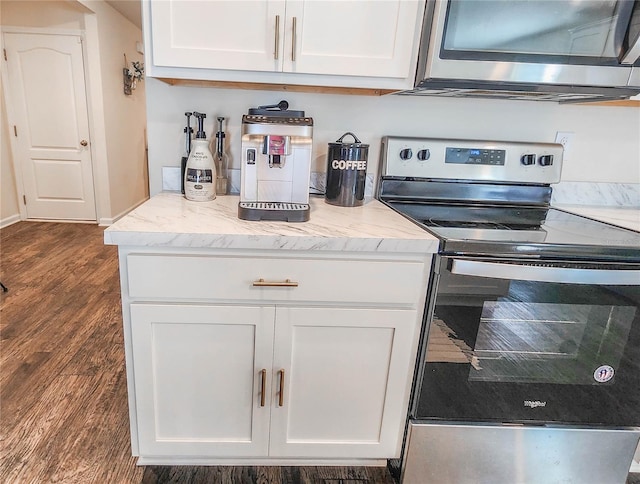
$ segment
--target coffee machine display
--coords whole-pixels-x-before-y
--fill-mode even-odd
[[[238,217],[245,220],[268,220],[294,222],[308,221],[310,216],[309,199],[309,191],[312,143],[313,119],[305,116],[304,111],[289,110],[287,101],[282,101],[276,105],[264,106],[249,109],[242,119],[241,185]]]

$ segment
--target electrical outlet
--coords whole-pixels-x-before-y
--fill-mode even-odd
[[[162,185],[163,191],[181,191],[181,167],[163,166],[162,169]]]
[[[563,160],[567,160],[569,155],[571,144],[574,133],[572,132],[565,132],[557,131],[555,142],[563,145],[564,149],[563,156]]]

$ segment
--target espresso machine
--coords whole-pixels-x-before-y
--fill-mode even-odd
[[[282,101],[276,105],[263,106],[249,109],[242,119],[241,187],[238,215],[241,220],[268,220],[294,222],[301,222],[309,220],[310,213],[309,202],[309,192],[312,143],[313,119],[305,116],[304,111],[289,110],[287,101]]]

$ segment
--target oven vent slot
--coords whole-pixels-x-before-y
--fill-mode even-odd
[[[592,262],[576,262],[554,261],[534,261],[512,260],[501,260],[494,263],[523,266],[544,267],[555,268],[578,269],[601,270],[637,270],[637,265],[629,264],[612,263]]]

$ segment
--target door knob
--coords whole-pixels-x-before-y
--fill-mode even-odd
[[[89,143],[85,140],[82,140],[80,143],[81,146],[86,147],[88,144]]]

